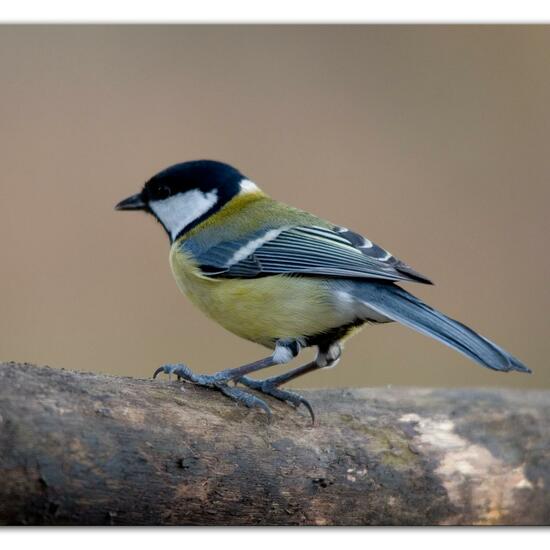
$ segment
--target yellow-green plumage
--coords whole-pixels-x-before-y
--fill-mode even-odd
[[[205,314],[236,335],[275,350],[270,356],[233,369],[225,369],[213,375],[197,375],[184,364],[165,365],[154,372],[175,374],[191,382],[215,389],[248,406],[259,406],[270,415],[269,407],[260,398],[226,384],[232,380],[297,406],[304,404],[313,416],[311,406],[303,397],[280,389],[281,385],[315,369],[334,365],[340,357],[342,340],[357,332],[364,324],[396,321],[440,341],[486,367],[496,370],[530,372],[519,360],[465,326],[430,307],[394,283],[410,281],[430,283],[428,279],[385,250],[361,235],[269,198],[235,168],[216,161],[200,160],[174,165],[152,177],[138,194],[130,196],[117,204],[118,210],[146,210],[160,222],[173,243],[170,254],[171,267],[179,288]],[[259,382],[247,375],[274,365],[289,362],[303,347],[318,347],[318,354],[314,360],[288,372]]]
[[[276,339],[294,339],[326,332],[349,322],[336,306],[333,293],[329,292],[322,279],[290,275],[280,275],[251,279],[235,279],[213,278],[204,275],[199,269],[191,254],[183,251],[182,242],[199,234],[207,234],[209,227],[218,227],[223,224],[225,237],[232,238],[256,227],[255,221],[261,216],[262,224],[269,226],[269,219],[277,220],[275,226],[309,223],[319,226],[329,227],[326,222],[312,215],[274,201],[262,193],[258,192],[235,197],[229,204],[174,242],[171,249],[170,258],[171,267],[178,286],[187,297],[208,316],[236,335],[272,349]]]

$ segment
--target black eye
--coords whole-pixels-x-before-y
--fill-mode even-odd
[[[164,185],[160,185],[156,190],[155,193],[156,197],[154,197],[158,200],[162,200],[168,198],[170,195],[170,188]]]

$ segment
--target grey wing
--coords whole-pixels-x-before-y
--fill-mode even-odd
[[[400,273],[408,276],[406,279],[427,284],[433,284],[433,282],[427,277],[418,272],[404,262],[393,256],[391,253],[377,245],[358,233],[353,232],[346,228],[336,226],[332,229],[346,239],[354,246],[360,250],[366,256],[381,261],[391,266]]]
[[[245,239],[221,242],[202,252],[196,259],[202,271],[208,276],[228,278],[252,278],[278,274],[297,274],[336,277],[368,278],[395,281],[413,281],[431,284],[430,280],[367,239],[342,227],[325,228],[314,226],[295,226],[263,230]]]

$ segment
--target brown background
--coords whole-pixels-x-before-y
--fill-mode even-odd
[[[1,265],[0,358],[143,377],[163,362],[183,360],[198,371],[210,372],[260,357],[265,351],[230,334],[208,320],[179,294],[168,267],[168,242],[160,227],[143,215],[113,212],[114,202],[138,190],[146,178],[171,163],[198,158],[220,159],[236,165],[271,195],[363,233],[435,280],[436,287],[407,286],[431,304],[467,323],[517,355],[536,371],[532,376],[498,374],[479,367],[440,344],[397,325],[369,328],[348,343],[343,362],[336,368],[299,380],[298,385],[321,386],[407,384],[430,386],[482,385],[550,388],[548,209],[550,162],[550,27],[309,26],[0,27],[0,211]]]

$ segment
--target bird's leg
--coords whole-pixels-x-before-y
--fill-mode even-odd
[[[235,381],[250,373],[276,365],[289,362],[298,354],[300,347],[296,341],[278,340],[273,355],[263,359],[232,369],[227,369],[211,375],[205,375],[195,374],[190,368],[183,364],[169,364],[161,366],[154,372],[153,379],[160,373],[175,374],[180,378],[198,385],[218,390],[228,397],[249,407],[258,407],[264,410],[271,419],[271,412],[267,404],[261,399],[241,389],[227,386],[229,381]]]
[[[308,410],[312,418],[312,423],[315,424],[315,415],[311,404],[302,396],[296,393],[286,390],[279,389],[279,386],[305,374],[323,368],[334,366],[338,361],[341,355],[341,347],[338,343],[334,343],[328,346],[319,348],[319,352],[315,360],[290,371],[277,376],[262,380],[256,380],[250,377],[244,376],[236,380],[239,383],[293,405],[297,408],[303,404]]]

